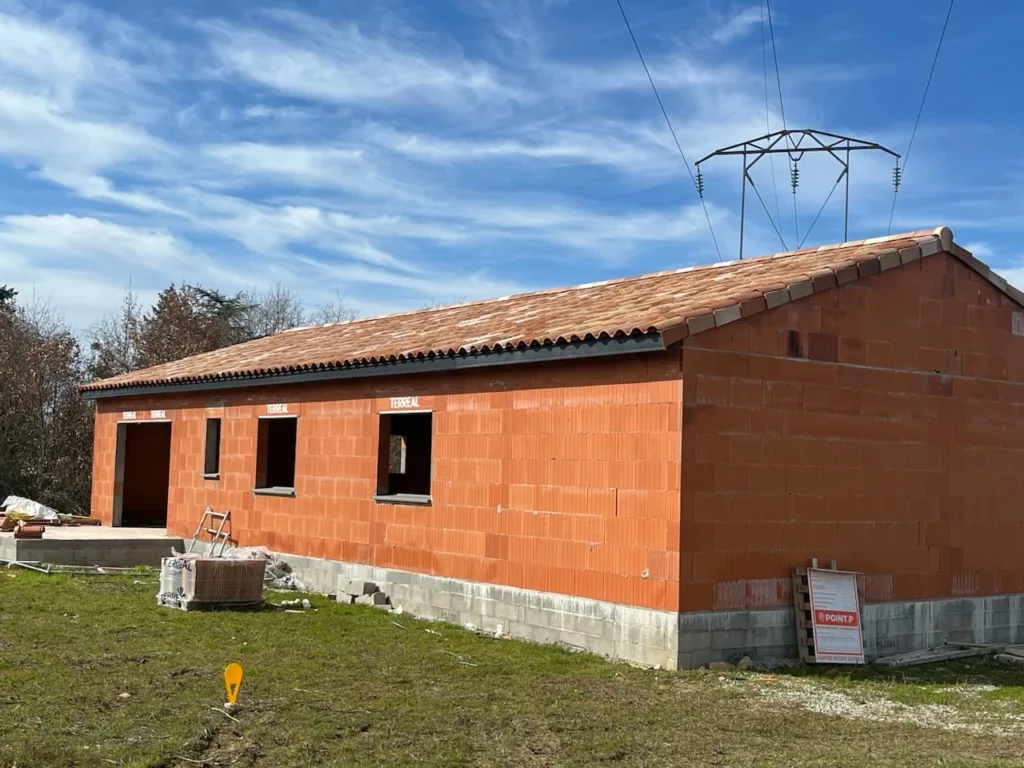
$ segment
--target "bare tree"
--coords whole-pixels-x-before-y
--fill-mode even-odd
[[[14,291],[0,287],[0,370],[5,372],[0,378],[0,494],[13,493],[33,498],[64,511],[82,512],[89,510],[93,410],[78,394],[77,387],[87,376],[87,365],[77,340],[59,315],[47,303],[34,300],[26,305],[18,304]]]
[[[106,316],[92,328],[90,348],[92,355],[89,366],[90,375],[94,378],[105,378],[133,371],[140,367],[138,346],[143,317],[143,311],[137,295],[130,286],[126,291],[119,312]]]
[[[295,327],[303,325],[305,321],[305,313],[301,298],[278,282],[264,292],[254,288],[240,294],[248,307],[245,317],[245,332],[250,339],[271,335]]]
[[[350,308],[347,304],[344,296],[340,291],[336,291],[335,299],[320,306],[308,315],[307,320],[309,324],[323,325],[325,324],[350,321],[358,317],[358,312]]]
[[[432,309],[465,303],[470,300],[464,296],[454,296],[449,299],[443,300],[437,299],[433,299],[422,308],[424,309]]]

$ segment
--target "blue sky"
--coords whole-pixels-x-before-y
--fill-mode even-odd
[[[129,280],[147,302],[170,281],[190,280],[230,291],[280,282],[314,305],[341,293],[364,315],[714,261],[716,255],[698,198],[673,145],[614,0],[394,0],[287,3],[191,2],[14,3],[0,0],[0,281],[50,301],[83,331],[117,304]],[[893,231],[950,225],[961,244],[1024,285],[1024,124],[1019,93],[1024,53],[1015,37],[1024,22],[1024,3],[996,0],[956,7],[899,197]],[[773,7],[787,124],[861,136],[904,153],[947,5],[943,0],[842,3],[776,0]],[[758,2],[623,0],[690,162],[713,149],[766,131],[761,14]],[[891,201],[891,161],[884,155],[857,155],[852,172],[851,239],[885,234]],[[724,258],[736,258],[739,176],[736,160],[705,166],[706,202]],[[800,238],[835,180],[836,166],[809,156],[801,165]],[[756,201],[750,201],[746,253],[779,252],[781,244]],[[841,197],[838,192],[805,242],[817,245],[842,240]],[[784,239],[794,247],[792,203],[784,162],[776,162]],[[771,211],[775,208],[770,171],[763,165],[754,177]],[[771,69],[768,121],[774,131],[782,125]]]

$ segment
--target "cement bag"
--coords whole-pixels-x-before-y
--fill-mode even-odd
[[[3,504],[9,517],[33,520],[53,521],[55,522],[59,520],[58,514],[55,510],[30,499],[11,495],[6,498]]]

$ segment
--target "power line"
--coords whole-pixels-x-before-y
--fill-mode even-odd
[[[939,56],[954,5],[954,0],[950,0],[949,5],[929,73],[906,153],[905,153],[900,173],[901,178],[905,176],[905,169],[909,159],[914,139],[916,135]],[[899,187],[897,184],[894,192],[887,233],[891,234],[892,224]]]
[[[675,144],[696,190],[698,184],[675,132],[669,117],[645,60],[640,47],[626,15],[621,0],[616,0],[621,14],[639,57],[665,120],[667,124]],[[702,195],[700,198],[705,217],[709,227],[719,261],[721,259],[721,253],[706,204]]]
[[[769,24],[778,91],[779,95],[781,116],[784,130],[788,130],[785,113],[783,95],[777,53],[770,2],[770,0],[765,0]],[[795,176],[792,170],[792,158],[789,158],[791,163],[791,179],[794,179],[793,196],[794,223],[795,229],[795,237],[798,242],[800,238],[796,197]]]
[[[766,42],[764,20],[764,2],[762,0],[760,8],[761,12],[761,31],[765,105],[766,129],[766,135],[771,133],[769,113],[770,115],[768,88],[768,79],[766,49]],[[781,224],[781,213],[778,194],[777,183],[773,155],[769,155],[777,217]]]
[[[789,251],[788,247],[779,229],[772,218],[756,186],[753,182],[752,178],[748,177],[749,182],[764,210],[783,247],[783,251]]]
[[[810,226],[802,239],[797,246],[797,250],[801,249],[817,222],[835,190],[840,182],[848,171],[848,167],[844,172],[840,174],[836,181],[816,215]]]

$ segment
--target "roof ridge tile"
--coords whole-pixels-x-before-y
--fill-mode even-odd
[[[687,266],[652,273],[350,320],[300,328],[82,386],[82,391],[103,391],[103,396],[115,396],[121,388],[204,381],[225,381],[299,371],[352,370],[376,365],[580,343],[645,335],[659,336],[664,347],[690,336],[870,275],[875,275],[940,252],[949,252],[1023,307],[1024,295],[955,242],[949,228],[942,227],[717,263]]]

